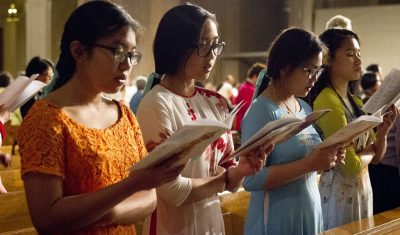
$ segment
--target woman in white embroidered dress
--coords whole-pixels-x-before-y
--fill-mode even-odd
[[[188,4],[184,4],[173,8],[164,15],[158,27],[154,43],[155,71],[158,75],[152,76],[148,83],[148,87],[153,87],[143,98],[138,109],[138,120],[143,132],[146,147],[150,151],[157,145],[186,123],[198,119],[204,118],[222,120],[227,116],[227,103],[218,93],[195,86],[195,81],[205,81],[209,76],[218,55],[220,55],[225,45],[219,38],[215,16],[199,6]],[[258,148],[248,156],[240,158],[238,163],[232,160],[214,169],[215,163],[219,163],[221,159],[230,155],[233,151],[233,146],[231,133],[227,132],[207,148],[204,153],[187,164],[180,177],[174,181],[157,188],[157,208],[153,215],[146,220],[144,228],[144,234],[192,234],[224,234],[224,225],[217,193],[225,190],[234,191],[238,189],[244,176],[250,175],[261,169],[265,156],[263,147]]]

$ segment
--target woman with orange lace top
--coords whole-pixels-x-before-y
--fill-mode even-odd
[[[115,93],[121,88],[128,77],[133,66],[139,63],[141,55],[136,48],[136,35],[139,25],[120,7],[106,1],[92,1],[82,5],[72,13],[65,25],[60,47],[61,53],[56,67],[60,76],[55,80],[53,90],[46,98],[35,103],[23,122],[19,137],[21,160],[21,170],[31,217],[35,227],[39,233],[76,234],[136,234],[133,223],[151,214],[155,207],[156,198],[154,188],[177,177],[183,167],[170,167],[175,158],[154,167],[129,173],[129,167],[147,155],[140,130],[135,117],[124,104],[103,98],[102,93]]]

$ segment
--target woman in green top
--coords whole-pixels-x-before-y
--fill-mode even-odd
[[[322,173],[319,184],[324,224],[324,228],[328,229],[367,217],[372,215],[372,191],[367,167],[369,163],[379,162],[382,158],[386,149],[386,136],[398,112],[393,105],[389,114],[385,115],[384,122],[377,129],[376,133],[370,132],[363,135],[356,140],[354,145],[347,149],[345,160],[345,164],[340,164],[328,171]],[[311,92],[311,100],[314,110],[325,109],[333,109],[330,113],[320,119],[317,123],[324,137],[328,137],[358,117],[364,114],[361,108],[363,104],[359,98],[351,94],[349,90],[351,83],[360,79],[361,71],[361,60],[359,38],[354,32],[344,29],[335,28],[327,30],[320,35],[320,39],[325,43],[329,51],[329,57],[327,63],[327,68]]]

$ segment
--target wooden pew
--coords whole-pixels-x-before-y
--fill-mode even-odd
[[[18,191],[0,195],[0,234],[37,234],[33,227],[30,217],[26,199],[24,191]]]
[[[10,145],[12,151],[10,152],[14,155],[16,153],[17,143],[17,137],[20,126],[11,126],[10,122],[7,122],[5,125],[7,134],[5,139],[2,144],[5,145]]]
[[[0,151],[3,153],[7,153],[11,154],[12,152],[12,145],[7,145],[3,143],[4,144],[0,147]],[[17,146],[15,146],[15,151],[19,152],[17,151],[19,151],[19,147]]]
[[[15,169],[11,170],[2,170],[0,171],[0,175],[2,182],[4,186],[7,190],[9,192],[19,191],[24,189],[23,182],[22,177],[21,179],[20,169]]]
[[[400,207],[395,209],[391,210],[357,221],[334,228],[321,233],[321,235],[346,235],[355,234],[359,235],[370,234],[378,235],[385,234],[392,235],[396,234],[400,234]]]
[[[226,233],[226,235],[243,235],[243,229],[245,218],[247,214],[247,210],[250,198],[250,192],[245,191],[241,189],[237,192],[233,193],[225,192],[219,195],[221,203],[221,208],[223,215]]]

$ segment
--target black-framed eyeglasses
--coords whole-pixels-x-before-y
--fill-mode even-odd
[[[217,56],[221,54],[224,48],[226,43],[224,42],[221,42],[213,44],[201,43],[194,46],[195,47],[197,48],[197,55],[200,57],[207,57],[211,51],[212,51],[215,56]]]
[[[110,50],[113,54],[113,58],[115,62],[119,63],[124,62],[127,57],[132,65],[136,65],[140,62],[142,55],[140,52],[134,51],[129,51],[125,49],[122,47],[112,47],[94,43],[91,44],[91,45],[102,48]]]
[[[313,79],[315,75],[315,78],[317,81],[325,69],[327,67],[324,65],[321,66],[306,66],[302,69],[306,72],[306,74],[309,80]]]

